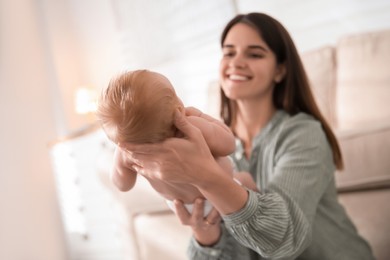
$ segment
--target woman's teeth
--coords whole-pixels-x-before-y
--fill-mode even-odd
[[[232,80],[244,81],[249,79],[250,78],[246,76],[231,74],[233,75],[229,75],[229,79]]]

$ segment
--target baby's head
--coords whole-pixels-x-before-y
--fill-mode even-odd
[[[151,143],[158,142],[175,135],[176,129],[173,124],[174,113],[178,108],[182,110],[183,106],[181,101],[177,96],[173,87],[167,78],[160,74],[146,70],[137,70],[124,73],[112,79],[107,88],[103,93],[99,101],[97,115],[107,136],[115,143],[129,142],[136,143]]]

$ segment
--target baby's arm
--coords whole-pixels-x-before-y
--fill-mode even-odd
[[[231,154],[235,149],[235,140],[234,136],[229,128],[222,122],[206,114],[204,114],[199,110],[192,107],[188,107],[185,111],[187,117],[191,124],[195,126],[200,129],[211,151],[214,156],[226,156]]]
[[[115,151],[114,158],[113,168],[111,172],[111,179],[112,181],[117,187],[120,191],[129,191],[135,184],[137,176],[137,173],[132,169],[125,164],[125,156],[126,156],[125,152],[121,148],[117,147]]]

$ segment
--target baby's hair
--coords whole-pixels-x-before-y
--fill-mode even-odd
[[[159,142],[167,138],[175,135],[176,129],[173,123],[174,112],[178,109],[182,109],[182,104],[168,79],[162,75],[158,73],[146,70],[128,71],[114,78],[110,82],[107,88],[103,91],[98,104],[97,116],[100,121],[103,128],[109,139],[118,144],[123,142],[142,143],[152,143]]]

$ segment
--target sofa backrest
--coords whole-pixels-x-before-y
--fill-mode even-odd
[[[373,124],[385,121],[390,122],[390,30],[383,30],[374,32],[362,33],[354,35],[346,36],[340,39],[336,46],[328,46],[315,50],[303,53],[301,56],[312,87],[313,94],[321,111],[333,129],[353,129],[368,124]]]
[[[338,125],[340,129],[348,129],[367,124],[381,122],[385,121],[390,122],[390,30],[379,31],[359,34],[344,37],[338,42],[336,54],[337,68],[337,78],[336,107],[338,119]]]

